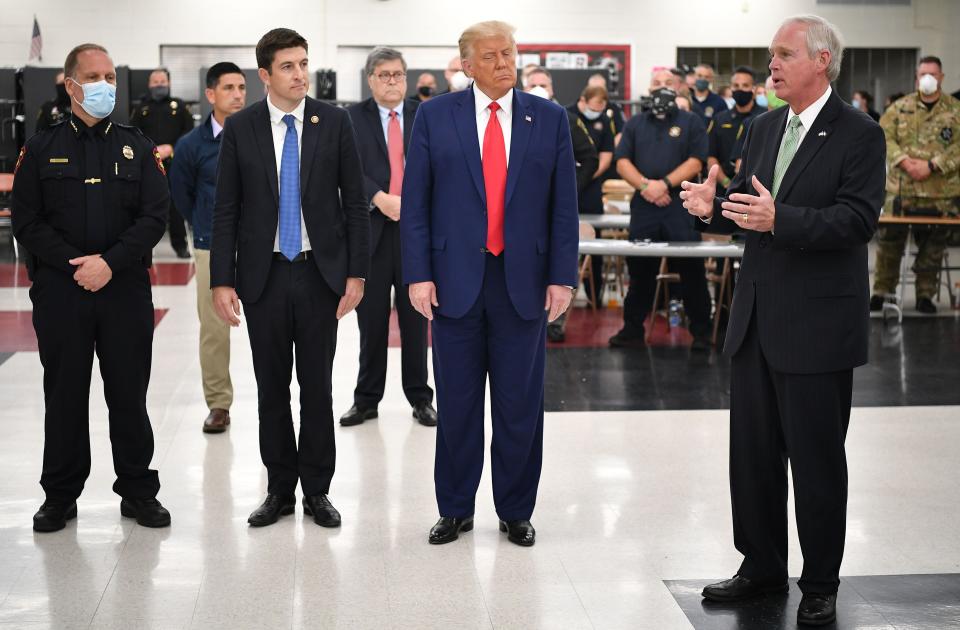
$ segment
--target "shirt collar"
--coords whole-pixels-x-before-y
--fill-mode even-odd
[[[271,124],[280,124],[285,113],[274,105],[268,95],[266,98]],[[296,120],[302,124],[304,119],[305,103],[306,99],[304,97],[294,110],[288,113],[293,115]]]
[[[479,116],[481,112],[487,108],[493,100],[481,91],[475,82],[472,88],[474,92],[476,110],[476,114]],[[496,101],[507,116],[511,115],[513,102],[513,87],[506,94]]]
[[[402,100],[397,106],[392,109],[387,108],[377,103],[376,104],[380,114],[381,119],[385,120],[389,118],[390,111],[397,111],[398,119],[403,120],[403,108],[404,104]]]
[[[802,112],[797,114],[791,105],[790,110],[790,116],[788,116],[788,124],[793,115],[798,115],[805,131],[809,131],[814,123],[819,114],[822,110],[832,92],[832,87],[828,85],[827,89],[822,95]]]
[[[210,121],[213,138],[217,138],[224,128],[219,124],[212,113],[211,113],[210,117]]]
[[[68,123],[78,137],[89,128],[93,135],[104,138],[110,133],[113,124],[109,117],[101,119],[94,125],[90,127],[77,116],[72,114]]]

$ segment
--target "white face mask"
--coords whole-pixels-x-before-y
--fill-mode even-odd
[[[466,89],[470,84],[470,78],[462,71],[458,71],[451,77],[450,86],[451,91],[461,91]]]
[[[549,100],[549,94],[545,88],[541,86],[534,86],[528,90],[528,93],[542,98],[548,100]]]
[[[593,121],[599,119],[603,112],[604,111],[599,111],[593,110],[586,106],[583,112],[584,117],[588,120]]]
[[[934,94],[938,88],[938,81],[932,74],[925,74],[920,77],[918,83],[919,91],[924,95],[928,96]]]

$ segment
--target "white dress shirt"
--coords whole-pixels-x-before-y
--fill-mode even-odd
[[[274,143],[278,186],[279,182],[282,155],[287,126],[282,117],[287,114],[275,106],[267,96],[267,104]],[[305,102],[304,98],[294,110],[288,113],[294,115],[295,125],[298,141],[298,163],[302,155],[302,137]],[[301,251],[309,251],[311,247],[304,220],[301,206],[300,210],[301,230]],[[274,252],[280,252],[279,239],[279,219],[278,221],[278,229],[275,237]]]
[[[215,116],[211,115],[210,119],[213,138],[217,138],[224,128],[216,120]]]
[[[404,103],[402,102],[391,110],[379,104],[377,104],[380,116],[384,139],[389,151],[389,130],[390,112],[394,110],[397,114],[397,118],[402,135],[404,128],[404,119],[403,115]]]
[[[823,95],[801,112],[798,115],[791,105],[785,129],[788,127],[790,119],[796,114],[800,117],[801,126],[799,130],[799,138],[797,148],[801,145],[807,133],[812,127],[817,117],[822,110],[832,92],[832,88],[829,85]]]
[[[506,159],[509,167],[512,127],[513,88],[496,101],[501,106],[497,112],[498,120],[500,124],[504,140]],[[472,89],[474,90],[477,121],[477,128],[481,159],[482,161],[483,153],[484,137],[490,114],[488,107],[493,100],[481,91],[474,82]]]

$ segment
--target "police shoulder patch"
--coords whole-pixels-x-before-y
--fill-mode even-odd
[[[156,165],[161,174],[166,175],[165,169],[161,158],[158,150],[154,147],[153,151],[153,155],[155,160]]]
[[[26,151],[26,146],[23,146],[20,151],[14,168],[13,174],[16,175],[20,167]]]

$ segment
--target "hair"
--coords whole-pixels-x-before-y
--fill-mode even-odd
[[[707,62],[700,62],[695,66],[694,71],[696,67],[697,68],[704,68],[708,69],[712,72],[716,72],[714,67],[711,63]]]
[[[525,76],[528,78],[534,74],[543,74],[549,78],[552,83],[552,76],[551,72],[547,69],[541,66],[537,66],[531,68],[527,71]]]
[[[401,62],[404,73],[407,69],[407,65],[401,52],[395,49],[387,47],[377,47],[367,56],[365,67],[365,76],[373,75],[376,67],[385,62],[397,60]]]
[[[82,53],[88,51],[99,51],[105,54],[109,54],[106,48],[100,45],[92,43],[86,43],[74,47],[68,54],[64,63],[63,69],[65,77],[74,78],[78,62],[78,56]]]
[[[168,81],[170,81],[170,74],[169,70],[165,67],[157,67],[151,71],[150,75],[160,72],[164,73],[166,76]]]
[[[751,77],[752,82],[756,83],[756,79],[757,79],[755,71],[749,66],[743,65],[736,67],[731,76],[737,74],[745,74]]]
[[[266,33],[259,41],[256,46],[256,57],[258,68],[266,69],[270,74],[276,51],[291,48],[301,47],[308,51],[307,41],[298,33],[292,29],[282,28],[276,28]]]
[[[835,81],[839,75],[844,51],[844,45],[842,37],[838,29],[832,24],[820,16],[814,15],[801,15],[791,17],[784,21],[782,26],[795,23],[806,25],[806,45],[809,58],[813,59],[820,51],[827,50],[830,54],[830,61],[827,67],[826,75],[830,82]]]
[[[461,59],[466,59],[470,57],[473,51],[473,46],[478,40],[496,37],[504,37],[508,38],[513,46],[516,47],[516,41],[514,37],[515,27],[507,23],[500,21],[483,21],[475,24],[467,28],[461,35],[458,43]]]
[[[603,80],[606,85],[607,81],[607,76],[602,73],[597,72],[593,74],[588,77],[588,81],[593,80],[597,78],[599,78]]]
[[[937,56],[932,55],[928,55],[921,58],[918,62],[918,66],[925,63],[933,63],[937,65],[942,70],[943,67],[941,59]]]
[[[609,101],[608,93],[606,89],[600,86],[588,86],[582,91],[581,96],[586,102],[598,97],[605,101]]]
[[[210,67],[206,74],[206,87],[212,89],[216,88],[221,77],[226,74],[243,74],[242,70],[235,64],[231,62],[219,62]]]
[[[872,95],[868,92],[864,90],[855,90],[854,93],[856,95],[860,95],[867,105],[868,109],[871,106],[874,100]]]

